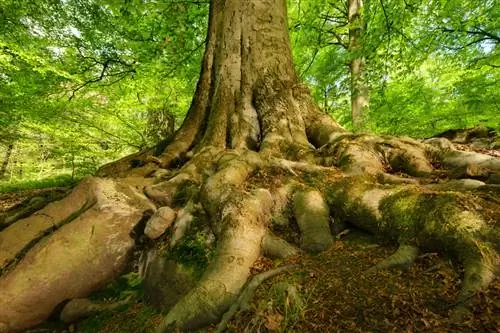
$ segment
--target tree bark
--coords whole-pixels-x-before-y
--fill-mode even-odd
[[[369,105],[369,90],[366,83],[365,70],[365,59],[363,55],[363,48],[362,39],[365,28],[365,23],[363,19],[363,0],[347,0],[348,11],[349,33],[349,40],[348,49],[350,57],[349,65],[350,75],[351,105],[352,122],[354,130],[362,129],[367,116]]]
[[[10,159],[14,145],[12,143],[8,145],[7,148],[4,159],[0,168],[0,178],[1,180],[4,176],[6,172]]]

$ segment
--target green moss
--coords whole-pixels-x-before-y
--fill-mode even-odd
[[[140,277],[137,273],[132,272],[121,276],[117,278],[101,289],[96,291],[89,295],[89,299],[97,301],[101,301],[118,300],[124,299],[132,294],[136,294],[138,296],[142,296],[140,295],[142,288],[142,281]]]
[[[209,242],[209,236],[206,230],[204,230],[194,222],[195,227],[187,233],[175,247],[168,252],[168,259],[172,259],[182,264],[188,268],[192,268],[194,271],[194,277],[196,278],[201,276],[208,266],[214,255],[214,245]]]
[[[173,205],[177,207],[181,207],[186,205],[188,201],[194,198],[199,192],[199,186],[196,182],[186,181],[176,192],[173,198]]]
[[[305,184],[312,188],[321,188],[323,184],[322,181],[323,176],[316,172],[311,172],[313,173],[305,173],[302,175],[302,179]]]
[[[6,181],[0,181],[0,194],[25,190],[40,189],[44,188],[61,187],[70,187],[75,185],[80,179],[76,179],[72,178],[70,174],[62,174],[57,176],[36,180],[25,180],[12,182]]]
[[[483,231],[482,222],[475,214],[463,206],[460,196],[452,193],[421,193],[409,190],[399,192],[383,200],[381,208],[384,219],[384,224],[381,232],[398,238],[400,242],[414,243],[426,251],[437,251],[463,259],[467,257],[479,255],[478,244],[480,235]]]
[[[381,201],[380,209],[384,218],[379,226],[379,232],[390,235],[393,238],[400,238],[404,233],[405,237],[411,238],[415,237],[415,230],[416,224],[421,220],[421,216],[415,216],[415,212],[419,213],[416,208],[419,206],[419,194],[416,194],[409,190],[405,190],[389,196]]]
[[[149,332],[153,329],[155,325],[152,319],[159,314],[158,310],[143,304],[139,304],[132,306],[123,306],[123,307],[113,311],[104,311],[98,314],[83,320],[77,324],[77,331],[81,333],[112,332],[127,333],[132,333]]]
[[[351,165],[352,161],[352,159],[350,155],[345,155],[343,154],[337,163],[337,166],[342,169],[343,168],[347,166]]]
[[[351,223],[362,229],[372,233],[377,233],[379,229],[376,218],[371,210],[361,204],[360,199],[365,192],[372,188],[366,184],[359,178],[354,179],[349,179],[341,181],[329,187],[326,191],[326,197],[328,204],[331,208],[331,213],[334,217],[334,219]],[[352,183],[354,180],[355,184]]]

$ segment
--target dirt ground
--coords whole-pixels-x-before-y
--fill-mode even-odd
[[[393,252],[396,248],[376,244],[372,236],[355,231],[335,243],[331,249],[316,256],[306,255],[296,260],[303,266],[298,271],[278,277],[260,287],[249,310],[239,313],[237,317],[230,325],[233,332],[266,332],[270,331],[283,332],[500,332],[500,282],[497,278],[490,288],[473,299],[468,306],[471,312],[462,322],[457,323],[450,319],[450,314],[454,307],[459,290],[460,278],[460,267],[455,270],[451,261],[441,258],[436,254],[423,254],[414,266],[406,271],[396,270],[368,273],[367,269]],[[295,302],[293,293],[286,292],[279,295],[279,288],[274,288],[281,283],[292,284],[297,290],[302,302]]]

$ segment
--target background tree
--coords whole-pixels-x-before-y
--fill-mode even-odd
[[[498,59],[494,34],[483,38],[473,34],[462,33],[454,36],[452,32],[443,33],[443,29],[450,30],[464,17],[469,17],[468,23],[486,31],[493,31],[491,18],[498,16],[492,3],[486,2],[478,7],[471,2],[434,2],[427,4],[409,1],[385,1],[368,1],[363,11],[366,28],[362,38],[363,54],[367,63],[365,79],[372,98],[371,112],[367,119],[366,127],[375,132],[406,134],[429,136],[452,127],[474,126],[481,119],[489,124],[499,124],[495,117],[497,93],[490,90],[490,97],[474,99],[474,104],[464,114],[463,103],[454,104],[463,97],[454,87],[458,82],[459,73],[465,73],[461,78],[472,75],[479,80],[466,80],[467,84],[482,85],[483,80],[488,82],[499,73],[494,66]],[[294,54],[299,72],[312,88],[313,95],[326,112],[332,113],[343,125],[351,125],[352,119],[348,96],[351,92],[349,78],[346,74],[350,57],[348,52],[349,34],[346,2],[330,2],[327,6],[315,1],[292,2],[290,13],[292,41],[294,45]],[[415,78],[414,83],[416,87],[423,86],[428,93],[421,95],[418,89],[409,89],[412,85],[405,85],[409,77]],[[453,68],[449,73],[458,71],[456,75],[434,75],[432,79],[426,73],[444,73],[442,67]],[[448,118],[436,122],[434,127],[428,128],[424,125],[435,116]],[[414,101],[418,105],[425,105],[431,95],[433,101],[418,112],[409,101]],[[438,77],[440,83],[438,90],[435,83]],[[399,94],[389,93],[392,89]],[[398,122],[405,122],[401,127]]]

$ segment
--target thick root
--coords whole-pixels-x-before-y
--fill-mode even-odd
[[[301,246],[304,250],[311,252],[320,252],[325,250],[333,244],[333,239],[329,225],[330,220],[329,215],[329,209],[320,192],[316,191],[300,191],[295,194],[293,202],[294,206],[294,213],[302,235]]]
[[[71,323],[98,313],[105,311],[110,311],[118,308],[131,302],[130,297],[129,298],[119,301],[111,303],[97,303],[85,298],[75,299],[70,300],[63,308],[59,316],[60,320],[66,323]]]
[[[268,191],[257,191],[252,195],[233,193],[233,199],[223,208],[222,217],[224,223],[218,243],[215,260],[209,266],[198,285],[194,288],[172,308],[156,332],[171,332],[176,329],[191,330],[205,326],[210,323],[217,321],[233,302],[248,279],[251,267],[261,254],[261,243],[266,231],[266,225],[270,217],[272,199]]]
[[[399,268],[406,269],[410,267],[414,263],[418,256],[419,252],[418,247],[411,245],[400,245],[396,252],[391,255],[384,260],[377,264],[375,266],[368,270],[368,272],[373,272],[377,270],[387,269],[392,268]]]
[[[299,249],[298,249],[293,245],[281,238],[276,236],[269,231],[265,235],[262,242],[262,250],[264,255],[269,258],[274,259],[283,259],[294,256],[300,253]]]
[[[68,192],[68,188],[56,188],[54,189],[44,190],[43,192],[34,197],[25,200],[19,204],[3,212],[0,212],[0,231],[6,228],[10,225],[19,220],[27,217],[39,210],[51,202],[59,200],[65,196]]]
[[[465,274],[459,299],[463,299],[488,286],[493,279],[499,267],[498,242],[495,231],[467,203],[459,195],[452,192],[437,193],[433,192],[425,192],[418,188],[406,188],[389,187],[347,180],[334,185],[329,192],[330,204],[337,215],[361,228],[394,240],[398,240],[403,244],[415,244],[421,251],[439,251],[456,257],[464,266]],[[417,254],[415,246],[402,246],[395,254],[380,264],[377,268],[410,263]]]
[[[0,326],[3,332],[12,332],[19,331],[37,324],[48,318],[56,306],[65,300],[84,297],[119,275],[128,264],[128,254],[135,244],[130,235],[136,224],[142,219],[144,211],[154,208],[144,198],[127,187],[123,187],[112,181],[93,178],[82,183],[83,188],[75,190],[75,195],[83,202],[88,202],[82,193],[95,198],[95,205],[69,223],[61,227],[57,232],[35,245],[15,268],[0,278]],[[63,212],[62,217],[70,215],[69,208],[76,209],[64,200],[58,203],[51,204],[50,212]]]
[[[94,193],[98,191],[98,184],[91,177],[83,180],[77,188],[67,197],[59,201],[51,203],[46,206],[41,210],[26,218],[21,220],[5,229],[0,234],[0,269],[5,268],[8,264],[12,262],[20,255],[28,250],[36,241],[70,221],[91,207],[95,202],[95,198]]]

